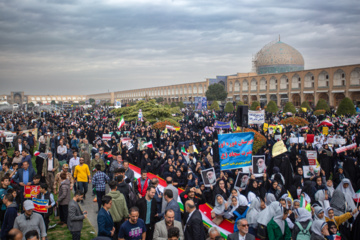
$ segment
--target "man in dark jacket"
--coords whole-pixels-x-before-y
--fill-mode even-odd
[[[78,203],[79,202],[84,199],[83,198],[84,194],[82,191],[78,190],[75,193],[75,195],[72,200],[71,199],[69,203],[68,214],[68,218],[67,222],[68,228],[70,232],[72,235],[72,240],[80,240],[81,235],[81,231],[83,227],[83,220],[88,217],[87,216],[87,212],[86,211],[82,212]]]
[[[15,219],[17,216],[17,205],[14,201],[14,197],[13,197],[12,193],[8,193],[4,196],[3,201],[3,202],[6,206],[6,210],[3,223],[1,227],[1,240],[6,240],[6,236],[7,234],[13,227]]]
[[[115,230],[113,219],[109,211],[111,207],[112,203],[112,198],[109,196],[102,196],[102,201],[103,207],[99,210],[97,218],[98,226],[98,236],[110,237],[111,238],[113,237]]]
[[[124,176],[122,175],[120,175],[116,177],[117,183],[117,190],[124,195],[126,202],[128,210],[129,209],[133,206],[130,206],[129,197],[130,186],[124,180]]]
[[[202,221],[202,217],[200,212],[196,208],[195,204],[193,200],[188,200],[185,204],[185,209],[188,214],[188,217],[185,222],[185,227],[184,232],[185,240],[204,240],[207,238],[206,237]]]
[[[157,215],[158,217],[157,210],[157,204],[154,198],[155,192],[155,187],[151,185],[147,188],[147,189],[145,197],[141,198],[137,201],[136,205],[139,209],[139,214],[140,212],[139,218],[141,218],[145,223],[147,231],[146,232],[146,240],[152,240],[153,236],[154,227],[156,220]],[[147,211],[148,207],[149,206],[151,207],[150,211]]]

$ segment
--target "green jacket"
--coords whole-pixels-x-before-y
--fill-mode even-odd
[[[272,219],[271,220],[267,225],[268,239],[275,240],[291,240],[291,232],[286,221],[285,222],[285,227],[284,236],[282,233],[280,228],[276,222]]]
[[[96,165],[99,164],[101,165],[101,171],[104,171],[105,169],[105,164],[104,162],[100,157],[98,162],[95,158],[91,160],[90,165],[90,169],[89,169],[91,173],[91,177],[93,176],[94,172],[95,171],[93,171]]]
[[[124,218],[128,218],[129,214],[124,195],[118,191],[110,191],[107,195],[112,197],[112,205],[109,211],[112,217],[114,222],[119,222]]]

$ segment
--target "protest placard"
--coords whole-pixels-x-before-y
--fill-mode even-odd
[[[25,186],[24,187],[24,198],[32,198],[37,197],[37,196],[40,192],[40,186],[38,185],[34,186],[36,185],[27,185]]]
[[[34,204],[34,211],[40,213],[47,213],[48,211],[49,210],[45,207],[49,205],[49,200],[45,200],[34,198],[32,200]]]
[[[263,110],[257,111],[253,111],[249,110],[248,113],[248,123],[251,124],[264,124],[265,120],[265,111]]]

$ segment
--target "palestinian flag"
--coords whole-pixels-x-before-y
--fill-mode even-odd
[[[117,125],[118,129],[120,130],[123,125],[124,127],[125,122],[123,116],[124,115],[122,115]]]
[[[144,147],[153,148],[153,145],[151,139],[149,142],[145,142],[143,145]]]
[[[38,152],[37,150],[34,154],[34,156],[39,156],[40,154],[39,150]]]

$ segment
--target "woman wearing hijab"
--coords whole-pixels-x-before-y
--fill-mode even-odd
[[[211,212],[211,216],[213,220],[213,222],[217,225],[221,225],[219,224],[223,221],[223,217],[225,212],[227,208],[227,204],[224,199],[219,193],[217,196],[216,194],[215,206]]]
[[[318,190],[315,194],[315,201],[319,203],[321,207],[325,209],[330,206],[329,200],[328,199],[328,195],[326,190]]]
[[[271,193],[267,193],[265,197],[265,200],[266,206],[269,206],[271,203],[276,201],[275,195]]]
[[[305,230],[305,234],[306,233],[308,232],[310,236],[310,230],[312,223],[312,217],[310,212],[304,208],[297,208],[299,209],[295,209],[294,212],[296,216],[295,224],[293,229],[292,232],[292,239],[296,239],[299,232]]]
[[[315,206],[314,209],[313,213],[314,215],[314,220],[321,220],[326,221],[325,216],[324,210],[323,208],[319,206]]]
[[[328,230],[328,226],[326,222],[322,220],[315,220],[312,225],[311,229],[312,233],[310,239],[311,240],[322,240],[326,239],[325,236],[329,236],[330,235]]]
[[[240,194],[239,197],[238,202],[238,206],[237,208],[233,213],[235,219],[235,223],[236,223],[241,219],[246,218],[246,215],[249,208],[248,206],[248,202],[245,196],[244,196]],[[238,230],[236,224],[234,224],[234,232],[237,232]]]
[[[259,213],[257,221],[258,225],[257,232],[257,237],[261,239],[268,239],[267,226],[270,221],[275,214],[275,210],[280,206],[280,203],[276,201],[274,201],[263,210]]]
[[[336,189],[342,191],[344,194],[347,205],[350,207],[350,211],[354,210],[356,207],[354,203],[353,196],[354,198],[355,192],[353,188],[350,180],[346,178],[344,178],[341,182]]]
[[[291,231],[288,225],[287,221],[285,221],[288,215],[288,210],[287,210],[280,205],[275,209],[274,216],[267,225],[267,230],[269,239],[274,240],[291,240]]]
[[[255,197],[260,197],[260,192],[258,188],[258,184],[256,180],[254,179],[250,179],[249,182],[247,190],[247,194],[246,195],[249,202],[251,203],[253,199],[257,198]]]
[[[266,206],[263,200],[262,201],[259,197],[255,197],[257,198],[253,199],[247,212],[246,219],[248,221],[249,227],[249,233],[255,236],[256,236],[257,229],[258,225],[257,221],[261,208],[262,204],[265,209]]]
[[[234,216],[233,212],[239,207],[239,202],[237,197],[233,196],[231,197],[229,197],[228,202],[228,207],[225,212],[224,214],[224,218],[228,219],[232,219]],[[230,205],[229,203],[230,201]]]
[[[335,223],[331,221],[329,221],[327,222],[328,226],[329,233],[330,235],[326,238],[329,240],[336,240],[341,239],[341,236],[339,232],[338,231],[337,227]]]
[[[228,199],[229,195],[230,195],[226,188],[226,185],[225,180],[221,179],[220,179],[215,186],[213,193],[214,195],[215,196],[219,194],[223,196],[224,199]],[[210,188],[212,189],[212,185]]]
[[[354,209],[352,213],[348,212],[345,213],[339,216],[335,216],[334,211],[335,210],[331,207],[328,207],[325,212],[325,216],[326,222],[330,222],[328,221],[334,222],[334,223],[339,231],[339,229],[340,225],[345,222],[349,219],[353,217],[358,211],[357,209]]]

